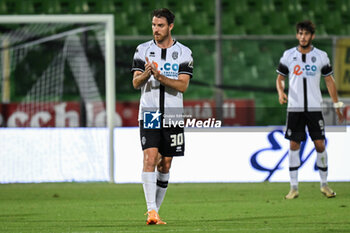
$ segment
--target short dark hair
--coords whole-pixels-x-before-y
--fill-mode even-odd
[[[156,9],[152,12],[151,16],[152,18],[155,17],[159,18],[164,17],[166,18],[169,25],[173,23],[174,23],[175,16],[169,9],[165,8],[159,8],[161,9]]]
[[[315,32],[315,28],[316,29],[315,25],[312,21],[308,20],[304,20],[304,21],[297,23],[296,27],[296,31],[298,34],[299,30],[305,30],[311,33],[312,34],[316,33]]]

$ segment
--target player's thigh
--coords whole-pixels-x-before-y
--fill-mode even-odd
[[[306,134],[305,130],[306,122],[303,112],[288,112],[287,119],[287,124],[286,128],[285,137],[286,138],[290,140],[298,142],[303,141],[306,139]]]
[[[311,137],[313,141],[318,140],[324,140],[325,138],[325,127],[324,120],[322,112],[308,112],[307,114],[306,112],[307,120],[307,125],[310,136]]]
[[[162,130],[162,134],[160,152],[163,156],[184,156],[185,144],[184,129],[181,127],[172,127],[170,128],[163,128]]]

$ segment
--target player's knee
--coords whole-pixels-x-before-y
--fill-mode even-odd
[[[157,160],[154,158],[152,158],[148,157],[144,159],[144,164],[148,165],[146,166],[151,166],[155,167],[157,163]]]
[[[323,140],[315,140],[314,142],[315,148],[318,153],[321,153],[325,151],[325,144]]]
[[[158,160],[157,156],[155,154],[155,156],[151,154],[147,153],[145,153],[144,158],[144,165],[150,167],[156,167]]]
[[[168,173],[170,170],[171,166],[172,165],[168,164],[164,166],[163,169],[163,173]]]
[[[325,146],[323,145],[315,145],[315,148],[318,153],[321,153],[325,151]]]
[[[143,167],[143,171],[146,172],[154,172],[156,167],[157,166],[153,164],[148,162],[149,161],[144,161]]]
[[[291,141],[290,142],[290,150],[294,150],[293,151],[301,149],[300,148],[300,143],[299,142]]]
[[[159,164],[157,168],[159,172],[164,173],[168,173],[170,171],[171,165],[172,164]]]

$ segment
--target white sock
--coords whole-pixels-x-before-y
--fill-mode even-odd
[[[328,158],[326,150],[322,151],[324,152],[317,152],[317,159],[316,164],[319,170],[320,177],[321,183],[321,187],[325,185],[327,185],[328,167]]]
[[[298,169],[300,166],[300,154],[299,156],[300,149],[296,150],[289,150],[289,166],[290,182],[291,188],[294,189],[298,190]]]
[[[156,201],[155,202],[156,198],[156,172],[142,172],[142,179],[144,192],[148,211],[155,210],[157,210]]]
[[[157,171],[157,178],[156,195],[156,205],[159,212],[159,210],[161,205],[163,201],[167,190],[169,178],[169,173],[161,173]]]

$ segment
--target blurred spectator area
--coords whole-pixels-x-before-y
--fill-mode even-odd
[[[118,35],[148,35],[151,31],[150,27],[145,22],[150,19],[150,12],[156,8],[166,7],[172,10],[176,15],[176,26],[174,30],[174,34],[183,35],[190,35],[194,34],[209,35],[214,33],[215,23],[215,0],[103,0],[0,0],[0,14],[97,14],[106,13],[115,15],[115,33]],[[305,19],[312,19],[318,26],[318,33],[324,35],[329,34],[344,35],[348,35],[350,32],[349,22],[350,0],[222,0],[222,12],[223,34],[257,35],[266,34],[282,35],[289,34],[294,34],[294,26],[296,22]]]

